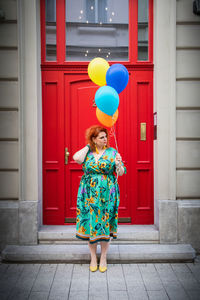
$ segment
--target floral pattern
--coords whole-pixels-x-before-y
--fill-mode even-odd
[[[84,174],[81,179],[78,191],[77,202],[76,232],[76,237],[85,240],[87,240],[91,243],[95,243],[99,241],[109,241],[111,236],[115,239],[117,238],[118,210],[120,199],[119,192],[119,188],[116,176],[115,158],[117,151],[112,147],[106,149],[96,164],[94,154],[90,151],[88,152],[82,165],[82,167]],[[126,169],[124,166],[125,172],[126,174]]]

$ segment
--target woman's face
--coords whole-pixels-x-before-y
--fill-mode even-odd
[[[107,136],[105,132],[100,132],[97,137],[93,139],[94,143],[96,143],[97,147],[102,148],[107,145]]]

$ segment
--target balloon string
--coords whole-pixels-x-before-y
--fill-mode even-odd
[[[115,126],[113,124],[113,133],[115,141],[117,151],[118,153],[118,148],[116,136],[115,130]]]
[[[117,151],[119,154],[117,141],[116,137],[115,128],[114,124],[113,123],[112,131],[113,129],[113,134],[115,141]],[[115,172],[117,173],[117,181],[118,179],[118,175],[119,177],[118,172]],[[114,119],[112,116],[113,120],[114,122]],[[120,163],[121,165],[121,162]]]

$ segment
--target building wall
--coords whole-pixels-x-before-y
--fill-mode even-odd
[[[178,241],[191,243],[195,248],[200,250],[200,237],[199,233],[200,223],[200,16],[193,14],[193,0],[177,0],[176,3],[176,118],[177,122],[176,139],[176,197],[178,201]]]
[[[38,51],[40,37],[37,38],[37,32],[40,33],[39,10],[39,1],[23,0],[0,0],[0,33],[1,37],[0,42],[0,119],[0,250],[7,244],[37,244],[37,240],[38,220],[40,217],[38,213],[38,202],[41,197],[41,192],[39,188],[38,181],[39,171],[41,174],[41,159],[38,155],[38,148],[41,143],[38,132],[39,131],[38,124],[41,124],[41,119],[38,114],[41,110],[37,102],[41,103],[41,99],[40,56],[40,51]]]
[[[158,114],[158,132],[157,139],[154,143],[155,222],[159,229],[161,243],[191,243],[196,249],[200,249],[199,227],[200,223],[200,179],[200,128],[199,119],[200,105],[199,101],[200,89],[199,85],[200,75],[200,44],[199,37],[200,17],[192,14],[192,0],[161,0],[154,0],[154,58],[155,64],[154,87],[154,109]],[[41,224],[42,190],[42,161],[41,128],[42,124],[41,113],[40,33],[39,8],[39,0],[0,0],[0,8],[5,14],[5,20],[0,22],[0,65],[0,155],[0,234],[1,248],[6,244],[37,244],[38,223]]]
[[[18,242],[18,210],[19,188],[19,183],[20,179],[19,172],[20,167],[19,152],[19,142],[20,136],[19,117],[20,113],[19,108],[19,71],[18,48],[18,35],[17,12],[17,0],[0,0],[0,7],[1,16],[0,21],[0,102],[0,211],[1,215],[0,222],[0,231],[1,239],[7,242]],[[10,216],[8,221],[8,215]]]

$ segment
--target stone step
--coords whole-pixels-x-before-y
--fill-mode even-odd
[[[132,244],[151,243],[151,244],[155,243],[159,243],[159,231],[155,225],[118,225],[118,236],[114,243],[117,244]],[[38,233],[38,238],[39,244],[87,244],[87,241],[83,241],[76,238],[75,234],[76,234],[76,225],[53,226],[55,225],[43,225],[40,229]]]
[[[190,244],[138,244],[116,245],[111,241],[107,255],[107,263],[136,263],[143,262],[141,263],[154,262],[193,262],[196,255],[195,251]],[[90,254],[88,245],[39,245],[40,244],[31,246],[7,245],[2,252],[2,262],[45,263],[90,263]],[[97,245],[97,256],[100,257],[100,244]]]

